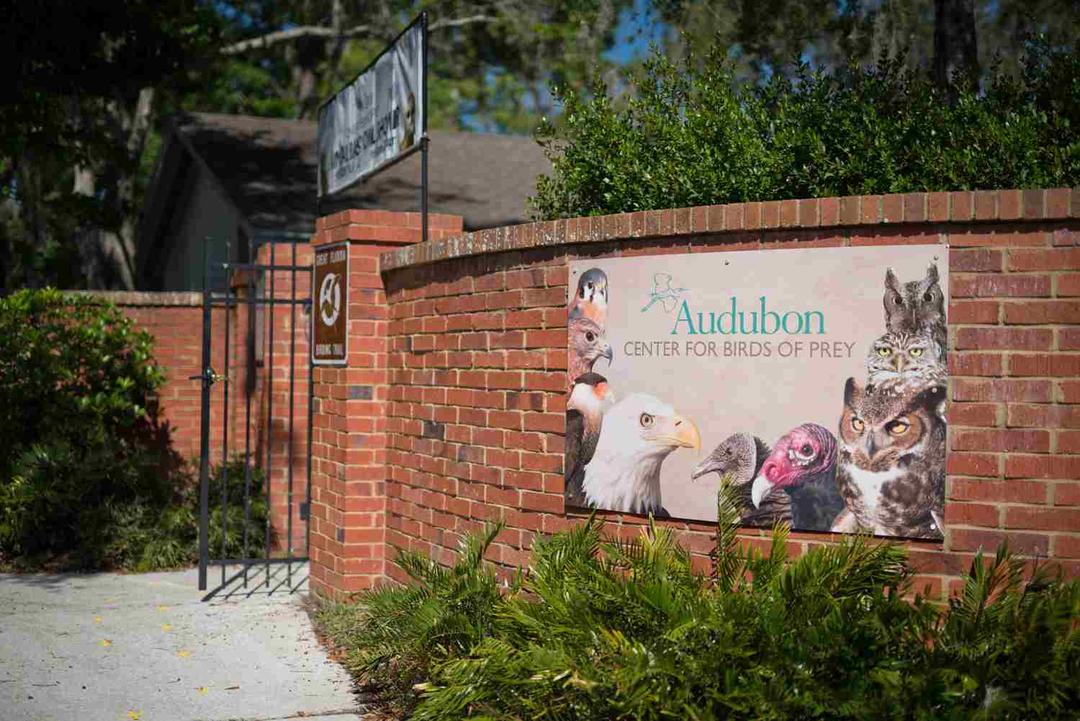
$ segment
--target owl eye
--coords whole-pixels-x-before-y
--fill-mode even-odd
[[[881,357],[888,357],[892,352],[890,348],[885,347],[877,348],[877,354]]]
[[[865,426],[864,422],[860,418],[856,417],[852,417],[850,423],[853,430],[860,433],[864,430]]]
[[[899,306],[903,306],[903,301],[902,297],[898,294],[894,294],[893,299],[895,304]]]
[[[909,352],[910,355],[914,357],[920,357],[923,353],[923,348],[912,348]]]
[[[596,334],[591,331],[587,331],[585,334],[586,340],[591,343],[595,341],[596,337],[595,335]]]
[[[930,292],[926,292],[923,297],[925,301],[929,302],[933,300],[933,294]]]
[[[887,424],[886,429],[890,435],[897,436],[903,435],[910,429],[910,423],[903,419],[897,419]]]
[[[654,416],[647,413],[642,413],[639,420],[641,426],[647,428],[653,426],[655,420]]]

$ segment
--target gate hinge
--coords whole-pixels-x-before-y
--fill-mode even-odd
[[[299,516],[300,520],[306,521],[310,519],[310,504],[307,502],[301,502],[299,506]]]

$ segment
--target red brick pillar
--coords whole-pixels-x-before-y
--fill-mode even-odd
[[[344,241],[349,241],[348,334],[348,360],[345,366],[315,366],[313,382],[314,405],[311,485],[310,588],[318,594],[339,596],[375,586],[386,576],[387,548],[386,540],[387,422],[389,409],[388,332],[389,310],[379,265],[379,254],[399,246],[418,242],[421,237],[420,214],[352,209],[318,219],[312,245],[316,246]],[[461,231],[463,221],[459,216],[429,215],[429,238],[436,239]]]

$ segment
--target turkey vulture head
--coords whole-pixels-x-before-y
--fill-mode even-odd
[[[751,499],[756,506],[760,505],[762,499],[774,488],[790,491],[817,478],[820,474],[831,472],[835,465],[837,453],[836,439],[828,430],[817,424],[806,423],[795,428],[777,441],[770,456],[766,459],[752,485]]]

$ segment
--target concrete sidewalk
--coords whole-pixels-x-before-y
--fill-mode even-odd
[[[330,660],[316,640],[302,603],[306,593],[307,564],[292,564],[294,591],[287,586],[285,565],[272,566],[269,593],[262,568],[253,569],[248,590],[235,581],[205,602],[197,589],[195,570],[152,574],[0,575],[0,717],[5,721],[219,721],[230,719],[261,720],[297,717],[355,721],[360,718],[346,671]],[[211,569],[211,587],[220,582],[220,570]]]

